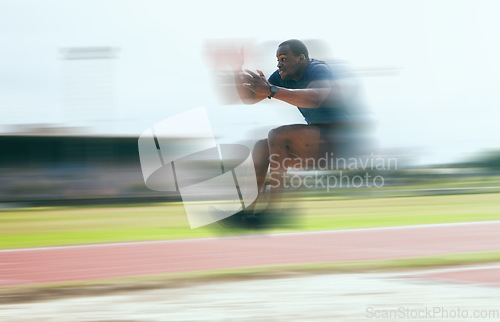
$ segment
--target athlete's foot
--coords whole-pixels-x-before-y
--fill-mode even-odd
[[[241,216],[241,221],[244,225],[245,227],[250,228],[260,228],[261,224],[261,219],[257,216],[254,214],[249,214],[242,217]]]
[[[246,221],[242,218],[246,218],[252,214],[246,210],[242,210],[229,216],[217,222],[218,224],[228,230],[232,230],[236,229],[247,228],[245,222]]]
[[[250,209],[242,210],[223,219],[218,221],[217,224],[230,231],[240,229],[253,229],[257,230],[271,228],[289,228],[295,225],[297,217],[296,215],[296,211],[292,209],[280,208],[269,206],[262,211],[255,213]]]
[[[295,226],[297,223],[297,213],[295,209],[279,208],[271,206],[262,211],[253,215],[251,219],[247,220],[252,223],[253,223],[254,227],[259,229],[272,228],[289,228]]]

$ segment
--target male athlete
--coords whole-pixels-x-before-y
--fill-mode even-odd
[[[264,185],[269,167],[271,191],[270,208],[278,208],[284,183],[284,179],[287,169],[298,165],[314,166],[311,162],[330,152],[337,153],[341,147],[343,141],[340,129],[347,116],[347,112],[340,102],[339,90],[334,82],[335,78],[329,66],[324,62],[310,58],[306,47],[300,40],[292,39],[284,42],[279,45],[276,53],[278,69],[267,79],[259,69],[255,72],[248,70],[242,71],[243,61],[241,56],[240,65],[235,67],[235,80],[237,92],[245,104],[254,104],[266,99],[275,99],[283,101],[297,107],[304,117],[307,124],[298,124],[281,126],[270,131],[267,138],[257,142],[252,152],[256,173],[259,193]],[[249,207],[244,212],[243,220],[254,221],[258,220],[254,215],[250,215],[253,207]],[[265,212],[259,217],[258,221],[265,220]]]

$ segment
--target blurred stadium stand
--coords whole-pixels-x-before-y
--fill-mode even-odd
[[[0,197],[0,204],[31,205],[78,204],[166,201],[181,200],[177,194],[152,191],[146,188],[142,175],[139,158],[136,137],[61,136],[53,135],[2,135],[0,139],[0,170],[1,174]]]

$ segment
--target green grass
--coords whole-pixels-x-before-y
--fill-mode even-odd
[[[443,195],[401,198],[385,198],[350,200],[324,201],[315,201],[305,202],[302,206],[306,215],[308,230],[319,230],[325,227],[333,229],[362,228],[445,223],[485,221],[500,220],[500,194],[470,194],[468,195]]]
[[[117,242],[209,237],[228,233],[214,227],[190,229],[182,203],[134,206],[76,207],[59,207],[7,210],[0,211],[0,249]],[[400,198],[386,198],[342,200],[288,201],[286,205],[301,215],[300,224],[280,231],[304,231],[414,225],[460,222],[500,220],[499,193],[484,194],[431,196]]]
[[[98,208],[68,208],[70,207],[41,209],[36,208],[12,211],[0,211],[0,248],[10,248],[67,245],[112,242],[185,238],[190,238],[194,235],[202,236],[195,230],[190,230],[183,206],[178,204],[163,204],[159,205],[136,207],[127,207],[121,206]]]

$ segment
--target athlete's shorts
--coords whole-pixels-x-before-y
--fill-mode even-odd
[[[356,131],[354,124],[348,121],[337,121],[339,122],[328,123],[312,124],[312,126],[318,127],[320,132],[320,145],[318,158],[322,158],[326,157],[327,159],[336,158],[345,158],[354,157],[359,151],[359,144],[358,139],[359,135]]]

